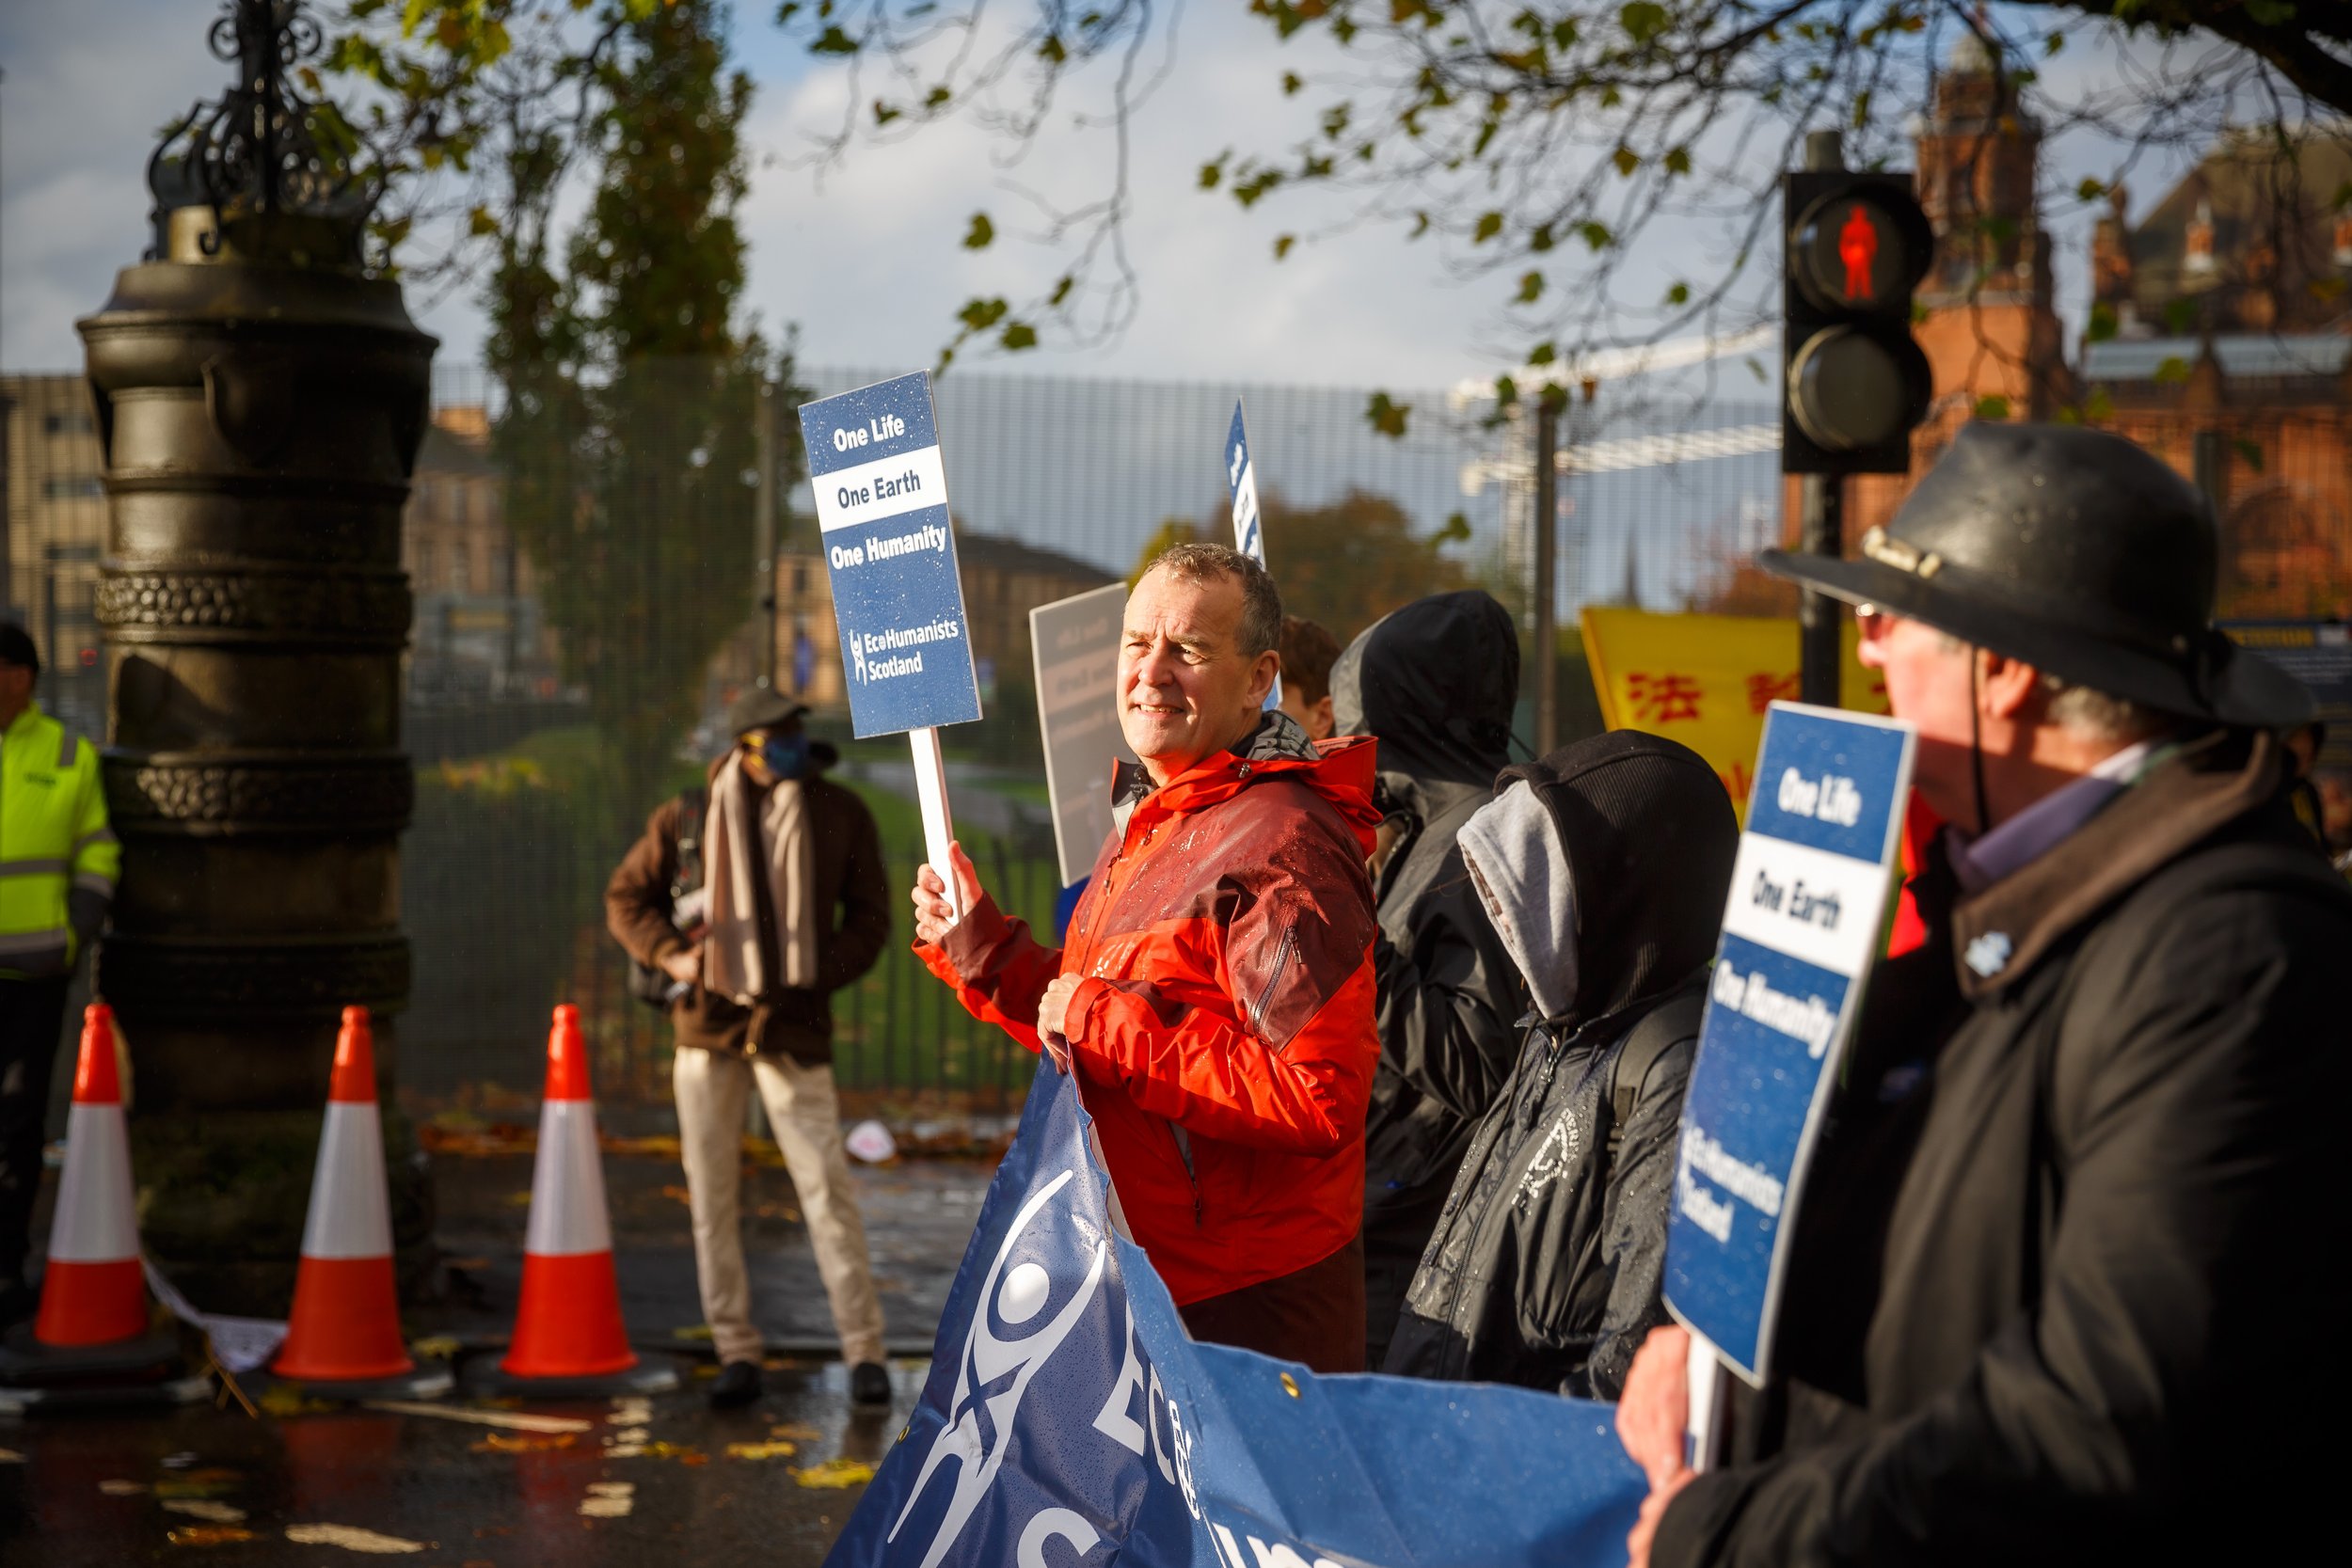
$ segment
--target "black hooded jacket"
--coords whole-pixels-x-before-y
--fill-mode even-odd
[[[1483,591],[1464,591],[1423,598],[1382,619],[1355,639],[1334,666],[1331,682],[1337,734],[1377,736],[1381,804],[1397,837],[1376,882],[1376,1016],[1381,1046],[1368,1113],[1363,1237],[1366,1254],[1368,1365],[1378,1366],[1404,1296],[1478,1118],[1493,1101],[1509,1071],[1524,994],[1516,969],[1470,884],[1454,838],[1462,823],[1490,799],[1496,775],[1504,768],[1520,661],[1510,612]]]
[[[1660,1286],[1679,1113],[1698,1028],[1697,990],[1715,950],[1739,835],[1730,801],[1710,766],[1678,743],[1634,732],[1611,732],[1506,772],[1504,784],[1525,779],[1546,807],[1541,819],[1563,849],[1573,895],[1575,989],[1555,1017],[1529,1015],[1515,1068],[1499,1101],[1479,1123],[1406,1302],[1383,1370],[1403,1375],[1510,1383],[1613,1400],[1640,1340],[1664,1319]],[[1616,1059],[1654,1013],[1665,1037],[1639,1081],[1613,1161],[1607,1154]],[[1546,911],[1505,909],[1504,919],[1538,921]]]

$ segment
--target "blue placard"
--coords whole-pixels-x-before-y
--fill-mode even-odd
[[[1838,711],[1774,702],[1768,715],[1683,1116],[1668,1236],[1665,1293],[1670,1310],[1747,1380],[1760,1385],[1767,1372],[1793,1217],[1821,1115],[1865,979],[1879,949],[1916,736],[1906,723]]]
[[[979,720],[981,705],[959,572],[928,372],[917,372],[802,405],[800,415],[832,593],[854,733],[862,737]]]

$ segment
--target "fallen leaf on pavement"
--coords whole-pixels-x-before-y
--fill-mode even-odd
[[[363,1401],[364,1408],[397,1414],[432,1418],[533,1433],[576,1433],[593,1430],[594,1423],[580,1418],[549,1417],[404,1401]]]
[[[803,1422],[787,1422],[771,1426],[770,1434],[772,1438],[806,1441],[818,1441],[821,1435],[818,1429]]]
[[[334,1406],[328,1402],[306,1397],[296,1386],[282,1383],[272,1385],[262,1393],[257,1402],[261,1410],[273,1417],[283,1418],[331,1411]]]
[[[627,1137],[606,1134],[599,1137],[599,1144],[603,1152],[613,1154],[678,1158],[681,1153],[681,1143],[677,1135],[660,1134],[639,1137]]]
[[[759,1443],[745,1442],[727,1444],[724,1451],[731,1458],[757,1461],[790,1457],[798,1453],[798,1446],[794,1442],[778,1440]]]
[[[450,1360],[454,1358],[462,1349],[460,1341],[454,1336],[432,1336],[416,1340],[410,1348],[415,1356],[425,1359]]]
[[[798,1484],[805,1488],[825,1489],[845,1489],[868,1483],[875,1473],[873,1465],[844,1456],[804,1469],[795,1468],[790,1471]]]
[[[163,1510],[218,1524],[241,1524],[247,1516],[245,1511],[230,1504],[199,1497],[171,1497],[161,1501]]]
[[[25,1456],[22,1453],[12,1449],[0,1449],[0,1464],[23,1464],[26,1462]]]
[[[255,1531],[232,1525],[199,1525],[172,1528],[167,1532],[167,1540],[170,1544],[187,1546],[217,1545],[255,1540]]]
[[[152,1486],[153,1495],[165,1498],[203,1498],[234,1489],[242,1483],[244,1478],[237,1470],[209,1466],[160,1481]]]
[[[426,1549],[425,1544],[390,1536],[357,1527],[329,1523],[287,1526],[285,1533],[288,1540],[296,1544],[332,1545],[357,1552],[386,1555],[421,1552]]]
[[[134,1481],[118,1479],[101,1481],[98,1484],[98,1490],[103,1495],[113,1497],[124,1497],[143,1495],[148,1491],[147,1484]]]
[[[674,1330],[674,1338],[680,1340],[700,1341],[707,1341],[713,1339],[713,1330],[707,1323],[682,1327]]]

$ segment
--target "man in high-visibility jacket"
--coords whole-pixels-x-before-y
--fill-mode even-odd
[[[95,746],[41,712],[32,694],[40,670],[38,649],[21,626],[0,623],[0,1324],[26,1315],[33,1303],[23,1277],[31,1212],[40,1178],[44,1121],[71,974],[103,924],[119,873],[119,846],[108,824]]]

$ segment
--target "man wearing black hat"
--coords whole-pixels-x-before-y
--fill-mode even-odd
[[[607,888],[608,928],[636,962],[670,979],[668,1007],[677,1040],[674,1077],[702,1302],[723,1369],[709,1397],[721,1408],[747,1404],[760,1394],[762,1340],[753,1320],[739,1228],[740,1140],[755,1083],[793,1181],[829,1299],[856,1403],[888,1404],[882,1322],[843,1140],[832,1070],[831,993],[856,982],[875,962],[891,930],[883,863],[874,817],[854,793],[819,778],[838,753],[803,733],[804,704],[755,689],[731,705],[726,722],[736,744],[709,768],[708,785],[660,806]]]
[[[1653,1488],[1630,1544],[1635,1563],[2170,1561],[2199,1557],[2265,1560],[2271,1543],[2316,1527],[2331,1501],[2332,1444],[2317,1429],[2346,1407],[2346,1359],[2327,1339],[2344,1314],[2335,1281],[2352,1246],[2341,1153],[2352,1077],[2342,990],[2352,972],[2352,892],[2329,871],[2289,805],[2294,768],[2275,733],[2308,718],[2311,699],[2292,679],[2213,631],[2217,533],[2201,498],[2161,462],[2116,436],[2072,427],[1974,423],[1852,562],[1767,552],[1765,564],[1857,606],[1866,662],[1883,671],[1893,709],[1920,731],[1914,786],[1948,824],[1912,889],[1931,939],[1874,974],[1796,1219],[1773,1379],[1733,1403],[1728,1462],[1696,1477],[1683,1465],[1684,1335],[1660,1329],[1636,1359],[1618,1426]]]

